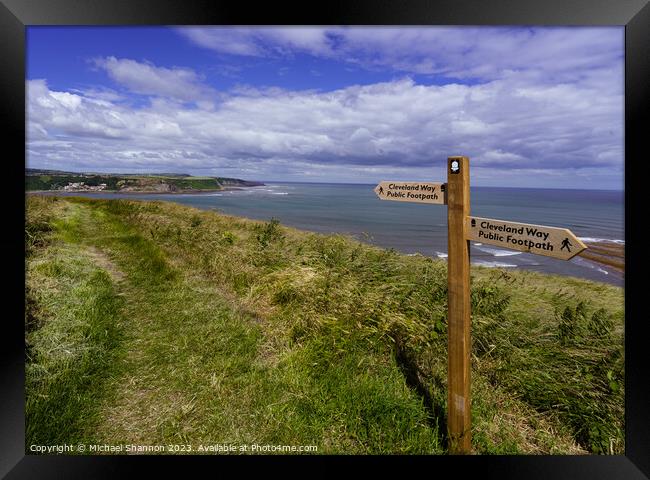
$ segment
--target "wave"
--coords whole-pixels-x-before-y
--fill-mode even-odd
[[[478,247],[478,250],[488,253],[496,257],[508,256],[519,255],[523,253],[524,252],[515,251],[503,250],[496,248],[482,247]]]
[[[577,237],[582,241],[588,243],[609,242],[607,243],[625,244],[625,240],[617,239],[608,239],[589,237]]]
[[[572,261],[576,264],[590,268],[605,274],[605,275],[609,275],[609,272],[601,268],[595,263],[588,260],[577,257],[575,257],[570,261]]]
[[[448,254],[443,252],[440,252],[436,251],[436,256],[439,258],[448,258]]]
[[[237,190],[232,190],[232,192],[236,192],[240,195],[288,195],[289,193],[285,191],[278,191],[277,188],[262,188],[256,187],[248,189],[244,188]]]
[[[519,266],[515,264],[510,264],[501,262],[493,261],[485,261],[479,260],[477,261],[473,261],[472,264],[480,266],[495,268],[513,268]]]

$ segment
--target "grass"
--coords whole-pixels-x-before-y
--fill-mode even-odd
[[[340,235],[319,235],[284,227],[275,220],[258,222],[161,202],[29,197],[26,234],[32,282],[27,285],[33,319],[28,337],[36,350],[59,341],[57,330],[84,316],[53,308],[51,298],[86,298],[98,313],[97,300],[114,306],[98,315],[114,332],[112,342],[95,342],[98,357],[110,359],[98,381],[77,388],[98,399],[58,425],[45,415],[28,417],[35,438],[72,438],[67,423],[101,443],[192,444],[211,443],[317,445],[319,453],[446,453],[446,263],[419,256],[411,257],[365,245]],[[623,293],[619,287],[534,273],[472,268],[472,390],[473,448],[476,453],[623,453]],[[28,409],[58,416],[57,408],[46,404],[36,388],[28,390]],[[91,337],[81,336],[69,340],[81,350]],[[83,266],[96,276],[72,274]],[[95,378],[81,369],[71,377]]]
[[[25,328],[26,354],[26,444],[59,444],[91,440],[92,427],[100,413],[94,399],[104,394],[105,381],[115,371],[119,356],[120,332],[117,327],[121,305],[109,274],[96,266],[93,257],[67,243],[49,243],[48,229],[29,223],[32,227],[29,245],[26,290],[26,315]],[[42,215],[36,222],[44,222]]]

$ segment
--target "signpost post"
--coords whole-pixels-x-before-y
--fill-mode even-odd
[[[569,260],[587,247],[568,229],[470,216],[469,159],[463,156],[448,157],[447,168],[447,183],[382,181],[373,189],[381,200],[436,204],[446,204],[448,208],[448,398],[447,419],[449,451],[454,454],[471,454],[471,396],[470,392],[471,352],[470,253],[470,240],[565,260]]]
[[[469,241],[467,240],[465,219],[470,214],[469,159],[465,157],[449,157],[448,162],[448,182],[447,186],[448,210],[448,315],[447,319],[448,331],[448,413],[447,417],[449,449],[450,453],[469,453],[471,449],[470,368],[471,341],[470,334],[470,262]]]

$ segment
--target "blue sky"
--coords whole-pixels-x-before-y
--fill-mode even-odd
[[[471,158],[472,184],[490,186],[623,189],[624,29],[618,27],[27,27],[27,167],[81,171],[122,172],[172,172],[235,177],[258,180],[369,183],[385,180],[444,180],[446,157],[465,154]]]

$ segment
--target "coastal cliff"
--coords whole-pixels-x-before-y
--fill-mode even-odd
[[[221,190],[225,188],[234,188],[258,186],[264,186],[262,182],[223,177],[202,177],[183,174],[150,174],[144,175],[93,173],[81,173],[33,169],[26,169],[25,185],[26,191],[55,191],[78,192],[108,191],[115,192],[160,193],[185,193]]]

